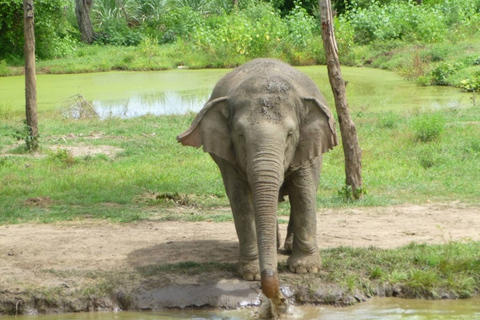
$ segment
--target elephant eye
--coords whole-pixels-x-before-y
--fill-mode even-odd
[[[289,131],[287,135],[288,136],[292,136],[293,135],[293,131]]]
[[[238,132],[238,134],[240,137],[244,137],[244,133],[242,132]]]

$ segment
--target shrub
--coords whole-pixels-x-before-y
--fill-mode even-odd
[[[413,129],[414,133],[414,137],[415,141],[426,142],[430,142],[436,140],[441,136],[445,129],[446,121],[442,113],[427,113],[425,114],[421,114],[414,118],[412,124]]]
[[[0,76],[8,76],[10,73],[10,71],[7,65],[6,60],[0,60]]]
[[[15,116],[15,111],[11,103],[0,102],[0,119],[8,120],[13,119],[14,114]]]
[[[302,48],[307,47],[310,43],[315,31],[319,29],[318,25],[312,16],[308,15],[307,11],[302,7],[300,2],[296,2],[293,9],[286,18],[286,24],[288,28],[288,35],[285,40],[291,43],[298,48]]]
[[[381,128],[385,128],[392,129],[397,127],[398,125],[402,120],[400,116],[396,113],[395,113],[391,111],[389,112],[384,114],[379,117],[379,125]]]
[[[419,40],[427,42],[433,42],[438,41],[444,38],[447,27],[445,19],[441,10],[436,7],[422,6],[418,6],[411,1],[401,2],[393,2],[386,5],[374,0],[368,8],[359,6],[356,2],[352,2],[352,6],[345,14],[345,18],[351,23],[355,30],[356,42],[362,44],[367,44],[377,40],[383,41],[395,39],[410,40]]]
[[[136,29],[130,28],[125,20],[112,17],[108,17],[102,21],[101,29],[97,32],[96,36],[95,41],[105,44],[119,45],[130,46],[139,44],[141,40],[141,35]]]
[[[205,16],[189,7],[182,7],[180,8],[175,8],[169,11],[163,18],[161,24],[156,27],[160,30],[160,43],[171,43],[181,39],[185,40],[195,38],[195,33],[205,31],[206,23]]]
[[[430,74],[431,84],[438,85],[449,85],[450,83],[448,80],[449,76],[450,76],[463,67],[462,66],[461,64],[456,62],[450,63],[446,63],[446,62],[440,64],[431,71]]]
[[[248,58],[268,55],[278,44],[287,33],[286,28],[283,24],[279,14],[269,4],[259,3],[259,4],[239,11],[234,14],[211,17],[207,20],[207,24],[194,29],[192,39],[197,49],[200,49],[211,53],[215,55],[227,55],[238,54]]]
[[[71,35],[70,25],[67,23],[65,7],[65,2],[62,0],[36,0],[34,5],[35,15],[35,25],[36,55],[40,58],[51,58],[64,56],[73,52],[73,47],[77,42]],[[11,56],[23,56],[24,35],[23,32],[23,5],[21,0],[0,0],[0,59],[8,58]]]
[[[478,75],[472,78],[465,79],[460,82],[460,87],[463,91],[470,92],[479,92],[480,90],[480,75]]]

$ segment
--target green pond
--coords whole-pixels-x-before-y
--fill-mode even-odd
[[[376,298],[350,307],[312,306],[295,307],[291,315],[281,318],[287,320],[365,320],[369,319],[394,320],[400,319],[407,320],[471,320],[480,319],[480,302],[479,298],[467,300],[439,300],[433,301],[390,298]],[[188,311],[182,310],[172,310],[153,312],[80,313],[74,314],[30,316],[5,317],[6,320],[92,320],[169,320],[180,319],[203,320],[249,320],[258,319],[253,309],[241,309],[237,310],[192,310]]]
[[[115,116],[126,117],[140,116],[146,114],[181,114],[190,111],[196,112],[201,109],[218,79],[230,70],[223,69],[194,70],[183,69],[154,72],[116,72],[58,75],[37,75],[37,95],[39,112],[58,112],[69,109],[73,96],[80,95],[89,102],[101,117]],[[377,69],[347,67],[342,69],[344,78],[347,82],[347,94],[352,112],[381,112],[391,110],[402,110],[409,111],[419,109],[454,108],[471,105],[471,95],[450,87],[421,87],[412,82],[403,79],[395,73]],[[20,115],[24,112],[24,76],[0,77],[0,108],[8,107]],[[314,66],[298,68],[312,77],[333,107],[333,99],[328,80],[326,66]]]

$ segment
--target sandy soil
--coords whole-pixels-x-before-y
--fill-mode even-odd
[[[0,226],[0,308],[0,312],[11,312],[14,303],[16,312],[24,305],[22,312],[30,313],[54,311],[70,311],[124,308],[147,309],[209,305],[213,307],[258,304],[258,283],[239,280],[231,271],[215,274],[182,276],[157,273],[155,278],[131,280],[136,285],[130,287],[121,281],[115,297],[107,299],[89,296],[87,300],[72,302],[74,295],[87,296],[80,290],[101,280],[105,282],[105,274],[136,274],[143,268],[186,261],[205,262],[235,262],[237,255],[238,245],[233,223],[194,222],[166,222],[148,221],[130,224],[113,224],[103,221],[81,221],[41,225],[31,224]],[[318,211],[318,242],[321,248],[343,246],[392,248],[413,242],[426,243],[445,243],[451,240],[480,239],[480,207],[474,207],[457,202],[448,204],[405,205],[379,208],[332,209]],[[47,300],[45,292],[59,292],[70,299],[53,302]],[[40,292],[36,302],[27,301],[33,292]],[[286,223],[280,226],[282,236],[286,234]],[[286,256],[280,256],[280,260],[286,260]],[[123,298],[127,291],[128,299]],[[98,279],[93,275],[99,274]]]

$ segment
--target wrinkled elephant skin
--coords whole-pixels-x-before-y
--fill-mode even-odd
[[[275,303],[283,299],[279,289],[277,269],[277,204],[287,194],[292,205],[285,250],[291,252],[288,262],[289,270],[298,273],[316,272],[322,267],[316,240],[316,194],[323,153],[333,148],[337,143],[334,119],[316,85],[304,74],[284,63],[273,59],[255,59],[235,69],[223,77],[216,85],[209,100],[194,120],[190,128],[177,137],[181,144],[198,148],[202,145],[204,151],[209,153],[220,169],[233,214],[240,247],[238,271],[243,278],[249,280],[261,280],[263,293]]]

